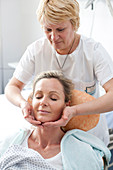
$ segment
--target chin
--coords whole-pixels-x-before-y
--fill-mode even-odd
[[[39,119],[37,120],[43,123],[50,122],[54,122],[58,120],[59,119]]]
[[[52,45],[56,51],[59,50],[63,49],[61,48],[61,44],[60,43],[58,44],[52,44]]]
[[[41,122],[44,123],[54,121],[52,119],[48,119],[43,117],[38,118],[40,117],[36,118],[36,120]]]
[[[39,116],[35,117],[35,120],[39,121],[43,123],[49,122],[53,122],[58,120],[62,117],[59,116],[55,118],[54,116],[52,117],[41,115],[37,115]]]

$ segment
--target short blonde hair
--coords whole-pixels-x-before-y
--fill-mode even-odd
[[[43,19],[47,22],[51,23],[52,24],[58,24],[60,21],[60,23],[66,21],[66,20],[70,20],[70,21],[74,27],[75,31],[77,31],[79,27],[80,23],[79,12],[79,3],[75,0],[40,0],[40,2],[39,6],[37,10],[37,16],[39,21],[43,26]]]
[[[72,92],[74,88],[74,85],[71,80],[66,78],[60,71],[56,71],[52,70],[54,71],[48,71],[42,72],[36,76],[36,77],[33,84],[33,95],[34,95],[36,84],[42,79],[46,79],[44,78],[49,79],[54,78],[58,80],[61,84],[64,90],[65,100],[65,102],[69,102],[67,101],[71,100]]]

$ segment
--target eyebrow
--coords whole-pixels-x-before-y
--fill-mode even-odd
[[[40,90],[36,90],[35,94],[36,93],[39,92],[43,92]]]
[[[52,93],[59,94],[61,94],[56,91],[50,91],[50,95]]]

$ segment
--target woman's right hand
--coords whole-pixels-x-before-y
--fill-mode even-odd
[[[27,121],[35,126],[37,126],[41,124],[41,122],[36,120],[35,119],[33,115],[33,109],[31,104],[26,101],[24,101],[20,106],[24,117]]]

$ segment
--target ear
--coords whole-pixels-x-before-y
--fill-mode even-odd
[[[70,101],[66,102],[66,106],[70,106],[71,105],[71,101],[69,100]]]
[[[68,123],[65,127],[62,127],[64,131],[66,131],[74,129],[80,129],[86,131],[87,131],[93,128],[98,124],[100,116],[100,114],[95,114],[91,115],[82,115],[73,117]],[[76,90],[73,90],[72,98],[71,101],[70,106],[71,106],[87,102],[95,99],[94,97],[84,92]]]

